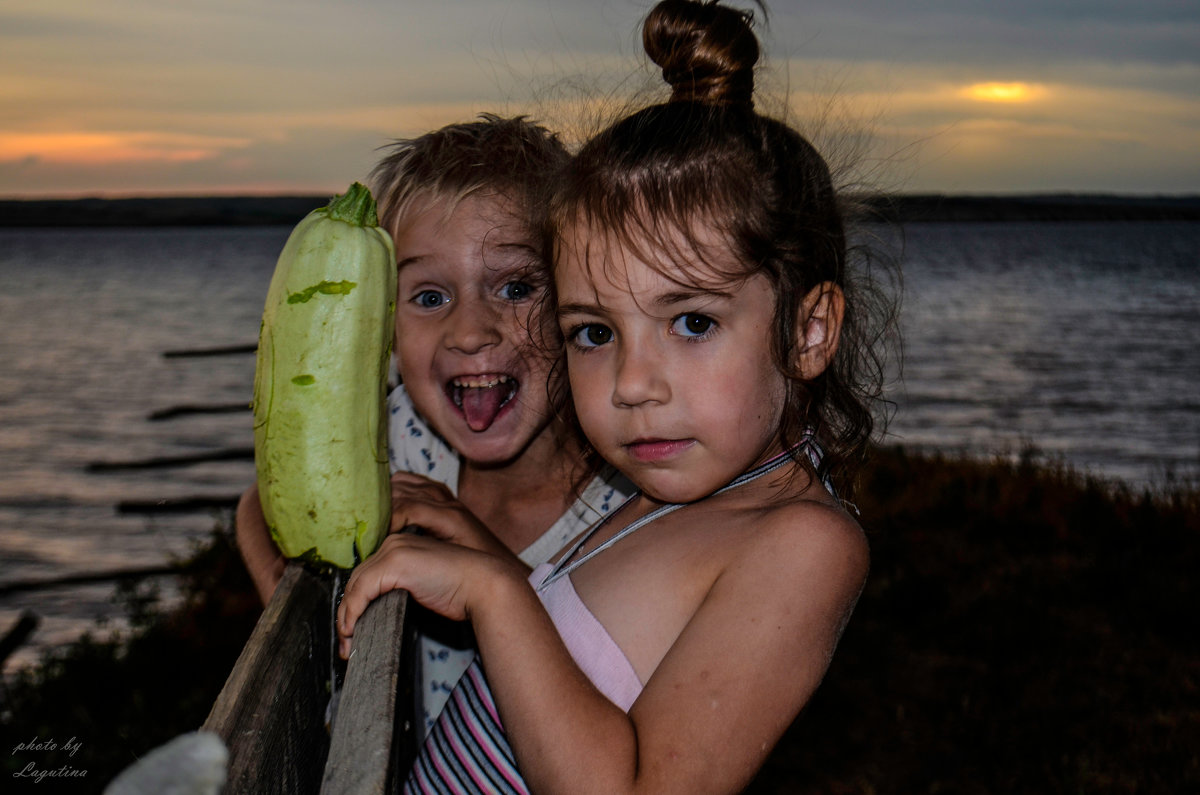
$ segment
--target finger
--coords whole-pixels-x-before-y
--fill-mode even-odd
[[[436,508],[459,508],[462,504],[452,497],[448,497],[429,491],[393,487],[391,498],[393,510],[409,505],[421,504]]]
[[[426,503],[409,500],[397,501],[393,500],[391,520],[388,530],[389,534],[396,534],[405,532],[414,526],[425,527],[435,516],[436,512]]]
[[[441,499],[454,500],[455,496],[445,483],[432,480],[424,476],[406,472],[397,472],[390,477],[393,491],[401,490],[427,494]]]
[[[339,635],[347,638],[351,637],[358,619],[369,602],[381,594],[382,579],[375,571],[380,566],[388,552],[383,544],[372,556],[355,568],[347,582],[338,611],[337,627]]]
[[[403,470],[400,470],[392,473],[391,478],[394,481],[431,484],[445,486],[442,481],[435,480],[421,474]]]
[[[367,592],[360,590],[352,592],[347,590],[339,610],[337,629],[339,640],[339,654],[343,659],[347,659],[351,650],[354,633],[358,620],[372,599]]]
[[[351,638],[357,622],[369,603],[383,594],[403,587],[405,566],[407,562],[407,551],[413,544],[415,537],[410,534],[400,535],[391,535],[385,538],[378,550],[355,568],[348,579],[337,613],[337,633],[345,638]]]
[[[347,582],[337,609],[335,626],[338,637],[338,654],[342,659],[347,660],[352,650],[352,645],[354,629],[358,619],[365,607],[355,595],[358,593],[358,585],[361,580],[360,573],[364,566],[368,565],[369,559],[353,570]]]
[[[411,526],[420,527],[435,537],[450,540],[456,537],[456,530],[461,531],[462,526],[469,521],[477,521],[459,502],[449,503],[411,500],[394,500],[392,506],[392,517],[389,528],[389,534],[401,533]]]

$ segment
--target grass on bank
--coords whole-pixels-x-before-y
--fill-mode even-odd
[[[826,680],[769,759],[750,791],[764,793],[1170,793],[1200,790],[1200,623],[1195,614],[1200,543],[1200,493],[1189,488],[1145,493],[1108,485],[1058,466],[1037,466],[1032,460],[984,462],[914,455],[890,447],[880,451],[865,477],[859,508],[872,545],[872,572]],[[166,614],[134,609],[136,631],[121,642],[80,641],[25,672],[0,693],[0,747],[11,749],[36,737],[81,740],[79,753],[5,754],[6,779],[33,759],[44,768],[65,764],[88,771],[87,782],[45,778],[38,791],[96,791],[137,756],[202,722],[259,613],[248,579],[225,535],[217,533],[184,580],[185,605]]]
[[[228,536],[218,528],[211,541],[181,566],[180,588],[183,599],[178,608],[166,612],[157,608],[157,593],[151,582],[118,585],[114,598],[124,603],[132,626],[125,636],[99,640],[87,635],[74,643],[46,654],[38,665],[22,669],[12,681],[0,684],[0,747],[3,751],[2,779],[22,791],[83,793],[100,792],[113,777],[148,751],[182,733],[196,730],[203,722],[261,612],[249,578]],[[55,750],[17,749],[39,743],[57,745]],[[29,774],[63,770],[63,776],[47,775],[39,781]],[[79,746],[72,755],[65,748],[72,739]]]

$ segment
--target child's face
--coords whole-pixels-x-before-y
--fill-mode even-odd
[[[774,292],[767,278],[757,275],[734,284],[679,261],[662,268],[675,279],[668,278],[619,243],[588,236],[579,226],[564,239],[555,273],[559,322],[567,342],[568,376],[580,424],[597,451],[654,499],[682,503],[706,496],[779,449],[778,434],[786,382],[774,363],[771,350]],[[590,242],[591,266],[584,261],[584,249]]]
[[[509,202],[494,195],[466,197],[447,218],[444,202],[439,201],[408,214],[394,232],[398,266],[395,350],[398,372],[418,411],[456,451],[473,463],[498,464],[516,459],[548,426],[552,413],[546,390],[552,360],[536,348],[529,334],[539,332],[541,298],[545,279],[536,250]]]

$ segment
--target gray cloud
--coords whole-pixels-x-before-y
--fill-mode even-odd
[[[799,57],[912,61],[937,61],[998,64],[1029,61],[1053,63],[1075,60],[1152,62],[1160,64],[1200,62],[1200,4],[1189,2],[985,2],[978,0],[959,2],[893,3],[870,0],[865,2],[789,4],[773,13],[769,34]]]

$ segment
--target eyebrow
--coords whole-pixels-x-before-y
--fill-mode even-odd
[[[601,310],[599,304],[571,303],[560,303],[557,307],[556,311],[558,315],[583,314],[595,314]]]
[[[732,300],[735,294],[722,290],[700,290],[680,290],[663,294],[652,299],[655,306],[668,307],[673,306],[699,298],[711,298]],[[603,307],[598,303],[571,302],[558,304],[557,312],[560,316],[574,314],[594,314],[602,311]]]
[[[699,298],[707,298],[730,299],[734,298],[734,293],[722,290],[714,290],[684,289],[663,294],[654,299],[654,303],[660,306],[672,306]]]
[[[539,252],[537,247],[527,242],[517,241],[511,242],[504,242],[492,244],[496,249],[517,249],[527,251],[536,255]]]
[[[516,242],[512,243],[505,243],[495,244],[493,247],[499,250],[511,250],[529,254],[532,258],[538,258],[539,256],[537,249],[529,244]],[[407,266],[428,258],[433,255],[429,254],[418,254],[412,256],[406,257],[397,261],[397,270],[401,269]]]

